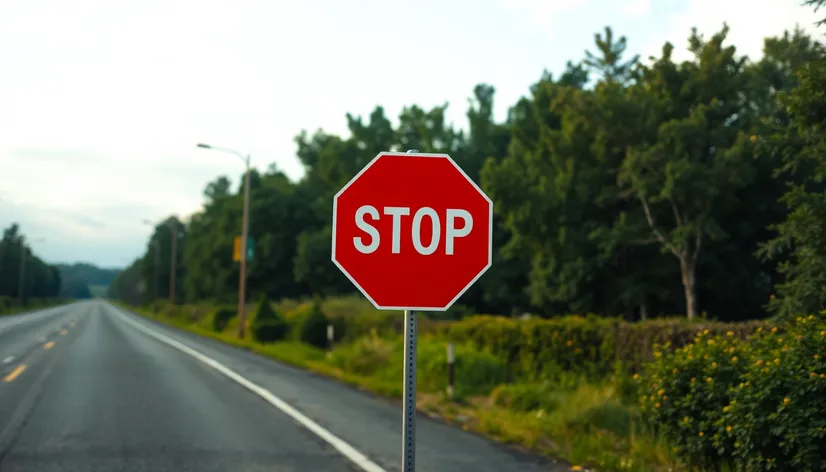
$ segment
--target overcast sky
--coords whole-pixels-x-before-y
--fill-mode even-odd
[[[816,16],[798,0],[320,0],[3,0],[0,4],[0,227],[16,221],[30,238],[45,240],[33,244],[35,252],[51,262],[86,261],[103,266],[124,266],[142,252],[151,229],[142,220],[159,220],[172,213],[184,217],[200,208],[202,191],[207,181],[225,173],[236,183],[243,165],[233,156],[195,149],[198,141],[251,153],[255,165],[262,169],[273,162],[295,180],[302,174],[292,138],[303,129],[345,133],[345,112],[365,115],[379,103],[394,117],[408,103],[428,107],[450,101],[450,119],[463,128],[467,97],[479,81],[497,87],[497,114],[500,119],[546,68],[557,73],[568,59],[580,60],[593,43],[593,34],[608,25],[628,37],[630,52],[656,55],[665,40],[674,42],[682,59],[691,25],[710,35],[729,22],[732,42],[749,57],[759,57],[763,38],[798,25],[810,30]]]

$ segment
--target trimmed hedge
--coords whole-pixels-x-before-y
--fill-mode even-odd
[[[547,319],[532,318],[525,320],[492,316],[477,316],[456,322],[440,324],[434,333],[438,337],[458,343],[469,343],[478,349],[488,350],[506,361],[514,377],[524,380],[554,379],[562,372],[577,372],[582,374],[600,376],[612,373],[618,362],[631,373],[640,371],[644,364],[654,359],[654,345],[667,343],[674,348],[685,346],[693,340],[697,334],[706,331],[712,334],[732,332],[735,338],[744,339],[766,322],[755,321],[743,323],[689,323],[685,320],[669,319],[630,323],[617,319],[573,315]]]

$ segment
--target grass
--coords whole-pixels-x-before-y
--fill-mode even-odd
[[[456,346],[456,397],[450,400],[446,395],[446,350],[443,342],[421,335],[418,345],[417,407],[421,411],[466,430],[482,434],[497,441],[570,462],[573,470],[595,470],[644,472],[679,470],[674,454],[668,444],[645,431],[640,422],[636,408],[623,404],[617,383],[610,379],[594,382],[579,378],[563,378],[553,383],[509,383],[507,366],[498,358],[467,346]],[[213,332],[206,317],[185,320],[154,314],[146,310],[125,307],[146,317],[320,374],[335,378],[358,388],[391,398],[400,398],[402,394],[402,341],[391,329],[371,328],[367,334],[337,345],[330,353],[296,341],[261,344],[248,339],[240,340],[234,335],[237,321],[231,322],[223,332]],[[334,299],[325,308],[331,318],[349,316],[353,313],[378,318],[355,299]],[[276,305],[289,321],[297,310],[306,309],[306,302],[286,301]]]

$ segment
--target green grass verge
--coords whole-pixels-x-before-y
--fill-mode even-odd
[[[418,342],[418,410],[469,431],[482,434],[496,441],[521,447],[546,456],[563,459],[573,464],[572,470],[593,470],[645,472],[679,470],[672,448],[663,441],[647,433],[641,426],[636,409],[620,402],[621,384],[610,379],[597,383],[576,379],[557,384],[512,384],[507,382],[507,371],[503,363],[493,356],[466,346],[456,346],[456,399],[446,399],[445,345],[424,335]],[[231,345],[319,374],[331,377],[363,390],[391,398],[400,398],[402,393],[402,341],[397,337],[380,337],[375,333],[338,346],[329,353],[300,342],[290,341],[267,344],[238,339],[234,333],[235,324],[230,324],[224,332],[215,332],[208,327],[207,317],[194,322],[151,313],[150,311],[113,302],[144,317]]]

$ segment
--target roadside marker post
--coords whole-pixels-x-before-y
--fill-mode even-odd
[[[446,311],[492,264],[493,203],[447,154],[426,154],[411,149],[406,153],[382,151],[334,196],[333,211],[331,260],[378,310],[403,310],[404,324],[403,451],[402,472],[415,472],[415,427],[416,405],[417,331],[416,311]],[[452,379],[448,390],[452,397]]]

